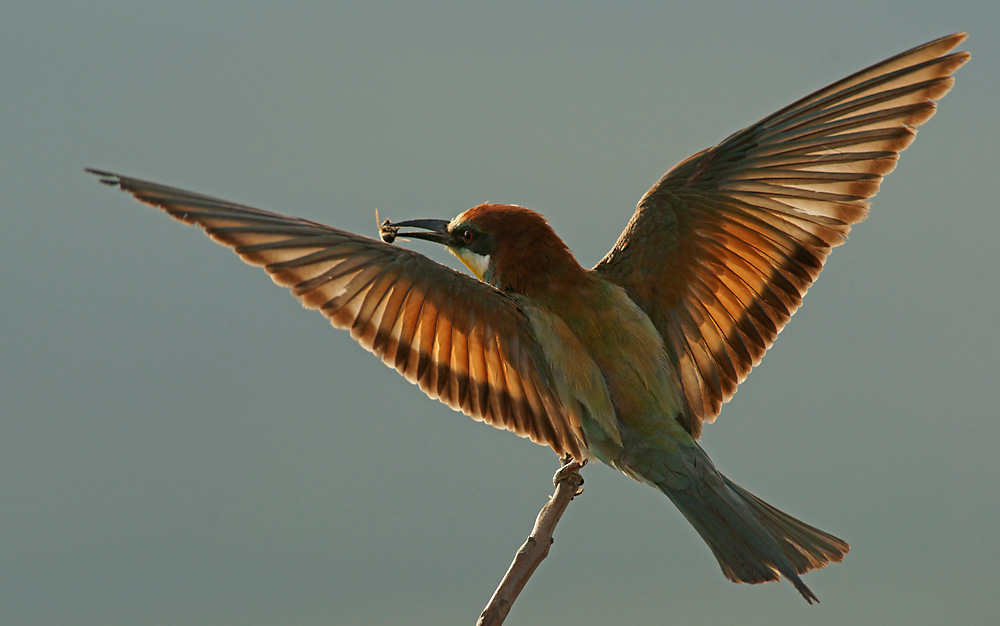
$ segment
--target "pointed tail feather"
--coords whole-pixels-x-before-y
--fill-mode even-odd
[[[775,508],[722,476],[723,482],[710,486],[704,484],[697,494],[674,489],[664,484],[657,485],[680,510],[710,547],[727,578],[735,582],[758,583],[778,580],[784,575],[810,604],[820,601],[798,575],[843,559],[849,548],[846,542],[807,524]]]

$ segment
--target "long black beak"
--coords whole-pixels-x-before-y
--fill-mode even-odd
[[[421,239],[447,245],[450,241],[450,234],[448,230],[449,221],[438,219],[417,219],[393,223],[387,220],[380,224],[380,238],[387,243],[392,243],[396,237],[403,237]],[[402,228],[418,228],[426,231],[412,231],[398,232]]]

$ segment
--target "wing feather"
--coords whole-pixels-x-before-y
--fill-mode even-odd
[[[910,50],[861,71],[801,99],[672,168],[644,195],[618,243],[594,269],[625,289],[661,331],[688,405],[682,423],[697,438],[704,423],[713,421],[801,303],[802,297],[818,276],[832,248],[843,243],[852,225],[866,218],[869,200],[878,190],[884,175],[894,168],[900,152],[913,142],[917,127],[934,115],[936,103],[954,84],[953,72],[970,58],[967,52],[950,53],[967,35],[958,32]]]
[[[107,172],[88,170],[110,184],[186,223],[200,226],[215,241],[231,248],[248,264],[264,267],[275,283],[287,287],[307,308],[318,309],[337,328],[346,329],[361,344],[427,394],[472,417],[551,447],[559,454],[584,459],[580,416],[570,413],[552,393],[547,366],[525,315],[515,301],[488,285],[408,250],[315,223]]]

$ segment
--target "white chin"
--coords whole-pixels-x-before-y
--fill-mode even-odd
[[[456,256],[473,272],[476,277],[482,281],[490,262],[490,257],[486,255],[480,255],[465,249],[456,252]]]

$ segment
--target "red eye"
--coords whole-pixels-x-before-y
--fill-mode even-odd
[[[475,239],[475,234],[473,230],[469,229],[465,229],[462,234],[463,241],[467,244],[471,243]]]

